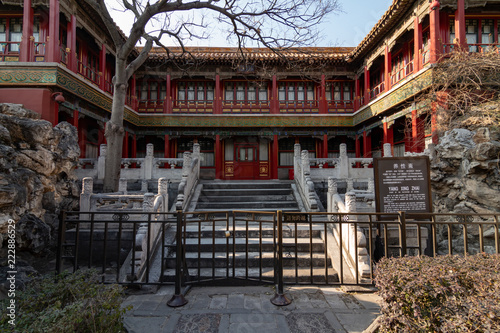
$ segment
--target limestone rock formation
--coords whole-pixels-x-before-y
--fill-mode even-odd
[[[431,180],[434,199],[434,211],[440,213],[459,213],[500,214],[500,142],[495,140],[499,137],[487,128],[481,128],[474,132],[464,129],[454,129],[448,132],[440,139],[440,143],[435,147],[436,154],[431,163]],[[463,237],[460,228],[454,231],[454,243],[458,246],[456,250],[460,251],[463,247]],[[490,238],[494,235],[490,230],[485,230],[485,236]],[[447,238],[447,230],[441,230],[443,239]]]
[[[78,203],[78,185],[74,172],[80,153],[78,143],[77,129],[65,121],[54,127],[47,121],[40,119],[40,115],[17,104],[0,104],[0,245],[5,240],[8,219],[13,219],[16,223],[17,250],[27,249],[33,253],[40,253],[55,243],[58,223],[58,215],[60,211],[73,209]]]
[[[500,173],[499,169],[500,159],[500,142],[492,140],[488,129],[482,128],[475,132],[464,129],[455,129],[448,132],[440,139],[440,143],[436,147],[436,158],[433,159],[431,176],[433,192],[436,196],[434,204],[436,212],[477,213],[500,213]]]

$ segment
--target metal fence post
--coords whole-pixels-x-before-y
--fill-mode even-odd
[[[59,216],[58,241],[57,253],[56,258],[56,274],[60,274],[62,273],[62,269],[63,259],[62,260],[63,252],[63,244],[65,240],[66,224],[65,226],[66,215],[66,211],[62,211]]]
[[[285,306],[290,304],[292,302],[284,295],[283,276],[283,240],[282,217],[282,212],[280,209],[277,213],[278,243],[277,249],[278,255],[278,261],[277,270],[275,273],[278,277],[278,284],[277,284],[275,296],[271,299],[271,303],[278,306]]]
[[[402,257],[406,255],[407,255],[407,245],[406,236],[407,238],[406,229],[406,223],[405,212],[403,211],[399,211],[399,216],[398,216],[400,224],[400,228],[401,254]]]
[[[178,307],[183,306],[188,303],[181,292],[182,274],[181,276],[182,262],[182,229],[183,211],[177,211],[177,219],[176,242],[176,258],[175,281],[175,290],[174,294],[171,299],[166,304],[171,307]]]

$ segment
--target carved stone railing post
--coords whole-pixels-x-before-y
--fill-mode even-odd
[[[80,197],[80,211],[85,212],[90,212],[91,210],[91,197],[93,193],[93,179],[90,177],[85,177],[82,181],[82,191]],[[82,214],[84,215],[80,215],[80,219],[89,220],[90,216],[87,214]]]
[[[150,143],[146,145],[146,155],[143,166],[144,172],[144,179],[152,179],[154,162],[153,164],[154,156],[154,145]]]
[[[194,143],[193,146],[193,153],[192,155],[193,159],[198,159],[198,162],[196,170],[196,178],[199,178],[200,170],[201,159],[201,155],[200,144],[198,143]]]
[[[310,173],[310,167],[309,154],[308,150],[302,150],[301,155],[301,165],[302,173],[305,175],[309,175]]]
[[[392,147],[390,143],[387,143],[383,144],[383,157],[392,157]]]
[[[336,168],[338,168],[337,174],[339,179],[349,178],[349,167],[350,169],[349,159],[347,153],[347,149],[346,144],[342,143],[344,144],[340,144],[339,151],[339,162]]]
[[[101,144],[100,147],[100,153],[98,158],[97,169],[98,167],[97,175],[97,179],[104,179],[105,177],[105,164],[107,152],[107,145],[105,144]]]
[[[327,212],[335,212],[339,211],[333,199],[333,195],[337,194],[338,192],[336,179],[333,177],[328,177],[328,184],[327,205]]]
[[[187,176],[189,172],[191,166],[192,160],[192,153],[190,152],[184,152],[183,155],[183,163],[182,172],[182,176],[186,175]]]
[[[169,211],[168,202],[168,188],[169,186],[168,179],[164,178],[159,178],[158,181],[158,196],[161,197],[162,201],[162,207],[161,212],[165,213]]]
[[[120,178],[119,181],[119,185],[118,192],[120,192],[124,194],[127,194],[127,183],[128,185],[127,179],[123,178]]]
[[[299,179],[300,168],[301,158],[301,148],[300,144],[295,144],[294,147],[294,179]]]
[[[354,182],[352,178],[348,178],[346,181],[347,183],[347,187],[346,191],[349,192],[354,190]]]

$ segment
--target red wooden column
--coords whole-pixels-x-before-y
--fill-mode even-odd
[[[222,143],[220,139],[220,135],[218,134],[216,135],[215,146],[215,178],[217,179],[221,179],[223,174],[223,164],[222,147]]]
[[[23,15],[23,37],[21,41],[20,48],[20,57],[19,62],[28,62],[33,61],[32,56],[31,58],[32,52],[32,45],[31,41],[33,33],[34,11],[31,5],[31,0],[24,0]]]
[[[223,95],[221,84],[220,75],[217,74],[215,77],[215,99],[213,107],[213,113],[216,114],[222,114],[222,93]]]
[[[67,61],[67,67],[72,71],[77,73],[77,66],[76,43],[76,34],[77,20],[75,15],[71,15],[71,19],[67,25],[67,46],[69,50]]]
[[[355,139],[355,154],[356,158],[360,158],[361,156],[360,139],[358,134],[356,134]]]
[[[387,44],[385,47],[384,58],[384,67],[385,87],[385,91],[389,91],[391,87],[390,72],[391,74],[391,52],[389,52],[389,48]]]
[[[354,107],[354,111],[357,111],[360,107],[360,80],[358,76],[356,76],[355,81],[355,92]]]
[[[270,113],[273,114],[279,114],[279,104],[277,90],[278,89],[277,84],[277,79],[276,75],[273,75],[272,79],[271,96],[271,100],[270,104],[271,108]]]
[[[271,161],[271,178],[274,179],[278,179],[278,136],[274,134],[273,139],[273,143]]]
[[[325,75],[321,75],[320,94],[319,112],[320,114],[324,114],[328,113],[327,107],[326,94],[326,82]]]
[[[132,149],[132,156],[130,157],[135,158],[137,157],[137,141],[136,134],[133,134]]]
[[[323,158],[328,158],[328,136],[329,135],[325,134],[323,136]]]
[[[370,72],[366,65],[364,68],[364,89],[365,87],[364,96],[365,103],[363,104],[367,105],[369,103],[370,99]]]
[[[464,0],[457,0],[457,9],[455,13],[455,35],[458,40],[458,43],[461,48],[465,49],[467,46],[466,34],[465,19],[465,7]]]
[[[169,114],[173,113],[172,112],[172,94],[171,75],[169,74],[167,74],[166,79],[166,94],[164,104],[163,112]],[[169,156],[164,156],[167,157]]]
[[[49,11],[49,33],[47,42],[46,53],[46,62],[60,62],[59,53],[59,27],[60,23],[59,16],[59,0],[50,0]]]
[[[363,157],[368,158],[372,156],[371,149],[371,137],[367,131],[364,131],[363,134]]]
[[[129,157],[128,142],[129,138],[128,137],[128,133],[129,132],[125,131],[123,141],[122,158],[127,158]]]
[[[170,139],[169,135],[165,135],[164,152],[164,156],[165,158],[169,158],[170,156]]]
[[[421,53],[423,41],[422,32],[422,26],[419,22],[419,18],[415,16],[414,23],[414,71],[415,73],[419,71],[422,67],[422,62]]]
[[[410,152],[418,152],[418,148],[417,148],[419,144],[418,139],[418,129],[417,110],[412,110],[411,117],[412,130],[411,135],[411,139],[412,143]]]
[[[100,59],[100,64],[99,75],[100,79],[99,84],[99,88],[104,91],[105,91],[105,87],[106,85],[105,81],[106,65],[106,47],[103,43],[102,46],[99,57]]]
[[[431,12],[429,13],[430,19],[430,63],[436,63],[440,56],[442,47],[441,41],[440,26],[440,22],[439,18],[440,16],[439,7],[433,9],[431,7]]]

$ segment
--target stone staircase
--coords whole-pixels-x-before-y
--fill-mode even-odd
[[[216,226],[209,222],[195,222],[187,226],[186,232],[185,255],[186,259],[184,265],[190,271],[186,281],[201,282],[205,284],[217,284],[217,280],[226,285],[228,279],[237,284],[247,284],[253,281],[260,283],[274,283],[275,238],[272,227],[268,223],[264,223],[261,230],[256,222],[249,222],[248,228],[245,222],[239,222],[234,226],[226,227],[226,223],[215,222]],[[311,235],[308,227],[300,227],[296,230],[291,226],[285,226],[283,233],[283,250],[284,282],[289,284],[300,283],[325,283],[325,275],[327,271],[329,283],[340,281],[337,272],[333,269],[329,255],[325,255],[325,247],[322,237],[322,230],[313,229]],[[175,247],[171,247],[169,256],[165,260],[162,281],[174,282],[176,256]]]
[[[299,211],[299,207],[294,195],[290,182],[268,181],[264,182],[260,181],[233,181],[219,182],[202,183],[202,189],[195,207],[194,211],[216,211],[239,210],[266,211],[274,211],[278,210],[287,211]]]

